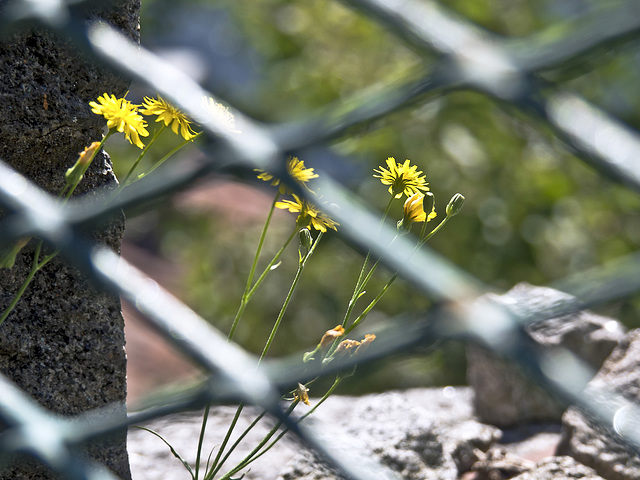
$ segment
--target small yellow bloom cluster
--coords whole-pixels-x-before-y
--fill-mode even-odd
[[[88,104],[92,107],[92,112],[103,116],[107,121],[107,127],[111,130],[116,130],[124,134],[127,140],[140,148],[144,148],[144,145],[140,139],[140,136],[148,136],[149,132],[146,129],[147,124],[137,110],[137,106],[123,98],[117,98],[113,95],[109,96],[106,92],[104,95],[98,98],[98,102],[93,101]]]
[[[171,125],[172,131],[178,135],[178,129],[185,140],[192,140],[196,135],[191,127],[191,123],[186,115],[168,103],[160,97],[156,99],[145,97],[143,105],[136,105],[123,98],[117,98],[106,93],[95,101],[89,102],[93,112],[104,117],[107,121],[107,128],[123,133],[126,139],[131,143],[142,149],[144,145],[139,136],[148,137],[147,124],[142,115],[157,115],[156,122],[164,122],[165,127]]]
[[[292,198],[276,202],[275,206],[280,209],[287,210],[293,213],[298,213],[297,222],[299,228],[310,227],[322,232],[326,232],[328,228],[337,230],[338,223],[334,221],[325,214],[316,206],[292,192],[280,179],[267,172],[261,170],[257,170],[259,179],[269,182],[274,186],[278,186],[280,194],[290,193]],[[314,193],[308,188],[307,183],[311,180],[318,177],[313,168],[307,168],[303,161],[292,155],[287,162],[287,171],[292,178],[302,186],[310,193]]]
[[[171,125],[172,131],[177,135],[180,128],[180,135],[186,140],[190,140],[197,135],[193,130],[190,122],[184,113],[174,107],[159,96],[157,100],[146,96],[142,105],[145,108],[140,112],[144,115],[157,115],[156,122],[164,122],[165,127]]]
[[[382,184],[389,185],[388,191],[396,200],[406,194],[403,218],[398,223],[398,227],[408,231],[413,223],[428,222],[436,217],[433,194],[429,190],[426,178],[422,171],[418,171],[416,165],[411,165],[410,160],[406,159],[404,163],[397,163],[394,157],[388,157],[386,161],[387,167],[380,166],[378,169],[374,169],[374,177],[379,178]],[[431,207],[425,210],[425,202]]]
[[[394,157],[388,157],[386,161],[387,168],[380,166],[379,169],[373,169],[378,174],[373,176],[381,179],[381,183],[389,186],[388,192],[396,198],[400,198],[403,194],[409,197],[416,193],[429,190],[428,185],[422,171],[417,171],[417,166],[411,166],[408,158],[403,164],[397,163]]]

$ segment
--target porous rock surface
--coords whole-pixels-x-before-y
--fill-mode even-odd
[[[529,335],[543,346],[567,348],[579,356],[596,371],[624,336],[625,330],[618,321],[585,310],[565,315],[557,315],[555,311],[576,301],[574,297],[554,289],[521,283],[502,296],[491,295],[492,299],[505,304],[519,313],[525,314],[544,314],[542,319],[528,325],[526,329]],[[518,368],[505,362],[493,354],[478,346],[470,344],[467,348],[468,382],[474,390],[474,410],[480,421],[505,428],[536,422],[560,422],[563,410],[554,399],[539,387],[526,379]]]
[[[561,441],[558,447],[558,454],[572,456],[582,463],[591,467],[608,480],[635,480],[640,478],[640,455],[631,453],[613,433],[606,432],[576,407],[570,407],[564,415],[562,420],[563,428]],[[625,337],[604,364],[596,376],[590,383],[590,387],[605,388],[615,390],[628,400],[640,405],[640,330],[632,330]],[[627,412],[628,407],[621,403],[616,414],[616,429],[621,432],[631,429],[637,433],[638,424],[633,422]],[[608,407],[616,408],[615,404]]]
[[[512,478],[512,480],[606,480],[600,476],[592,469],[579,463],[573,458],[566,456],[553,456],[539,462],[531,469]]]
[[[497,428],[480,424],[473,419],[470,400],[472,394],[467,387],[451,389],[420,389],[354,397],[332,396],[311,416],[306,419],[310,424],[320,423],[337,433],[332,442],[345,441],[345,448],[361,450],[387,468],[408,479],[457,479],[462,471],[468,470],[476,459],[475,450],[486,451],[501,435]],[[280,444],[258,460],[246,473],[245,480],[310,479],[338,478],[304,449],[292,438],[287,435]],[[188,479],[189,475],[177,459],[172,456],[162,441],[145,431],[132,429],[129,433],[129,443],[132,471],[134,480]],[[193,465],[201,417],[183,414],[178,416],[164,418],[147,425],[161,434]],[[229,407],[213,408],[209,419],[207,439],[205,443],[206,453],[219,443],[236,409]],[[262,426],[252,433],[243,448],[244,454],[262,438],[268,427]],[[238,432],[256,416],[243,415]],[[241,459],[243,454],[237,454],[234,459]],[[301,413],[308,407],[300,406]],[[233,458],[228,467],[234,466]]]
[[[125,416],[126,380],[123,323],[118,296],[95,290],[78,270],[57,257],[37,273],[21,300],[0,328],[0,371],[47,409],[60,415],[72,415],[109,404],[120,405],[119,409]],[[70,41],[38,27],[23,26],[0,39],[0,158],[47,192],[57,195],[63,186],[65,171],[75,163],[79,153],[92,142],[100,140],[106,122],[91,112],[88,102],[106,92],[123,96],[130,82],[81,54]],[[138,29],[140,0],[119,0],[108,7],[93,7],[86,11],[87,19],[105,19],[136,41],[139,37]],[[13,269],[0,271],[0,309],[4,310],[24,281],[33,261],[35,240],[31,240],[18,256]],[[89,455],[108,466],[123,479],[130,478],[125,432],[108,441],[95,443],[88,448]],[[116,185],[108,156],[101,152],[87,172],[76,193],[90,198],[97,187]],[[105,225],[86,233],[86,241],[102,243],[118,252],[124,226],[123,217],[106,219]],[[51,474],[38,464],[22,457],[0,473],[0,479],[51,479]],[[9,2],[0,2],[0,15],[5,15],[4,8]]]

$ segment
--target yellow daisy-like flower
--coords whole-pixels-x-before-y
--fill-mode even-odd
[[[287,210],[293,213],[299,213],[296,221],[299,227],[312,227],[317,230],[322,232],[326,232],[328,227],[337,230],[338,223],[332,220],[313,205],[301,199],[297,195],[292,194],[294,200],[284,200],[276,202],[275,206],[280,209]]]
[[[404,213],[403,218],[400,223],[400,225],[409,230],[411,224],[419,222],[429,222],[437,216],[433,202],[431,202],[432,209],[428,216],[424,209],[424,203],[425,195],[421,193],[415,193],[404,202]]]
[[[296,156],[291,156],[287,162],[287,170],[293,179],[302,185],[306,184],[310,180],[319,176],[318,174],[314,173],[314,169],[305,167],[304,161],[300,160]],[[279,186],[279,192],[283,194],[291,192],[283,182],[282,184],[280,180],[267,172],[257,169],[254,171],[259,172],[258,178],[265,181],[270,182],[272,186]]]
[[[395,158],[389,156],[386,160],[388,168],[380,167],[374,170],[378,175],[373,176],[381,179],[381,183],[389,186],[388,192],[396,197],[394,198],[399,198],[404,194],[408,197],[421,191],[429,191],[428,184],[422,171],[417,171],[417,166],[411,166],[408,159],[402,164],[396,162]]]
[[[107,121],[107,127],[111,130],[115,129],[119,132],[124,133],[126,139],[140,148],[145,148],[139,137],[150,135],[146,129],[147,125],[143,118],[138,112],[136,106],[124,98],[117,98],[113,95],[109,96],[106,92],[104,95],[97,98],[98,102],[93,101],[88,104],[92,107],[92,112],[103,116]]]
[[[157,115],[156,122],[164,122],[165,126],[171,125],[172,131],[177,135],[180,128],[180,135],[186,140],[190,140],[196,136],[191,126],[191,122],[184,113],[179,110],[168,103],[158,95],[158,99],[145,97],[142,107],[145,108],[140,112],[144,115]]]

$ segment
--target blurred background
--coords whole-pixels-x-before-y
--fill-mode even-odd
[[[640,243],[639,195],[601,177],[563,148],[544,126],[513,108],[471,91],[423,96],[402,110],[351,129],[331,144],[331,158],[324,157],[322,166],[359,196],[373,210],[382,213],[389,198],[386,188],[371,174],[390,155],[401,161],[408,159],[426,174],[441,220],[448,200],[458,191],[467,198],[461,213],[430,241],[429,247],[501,293],[521,281],[543,286],[638,250]],[[144,0],[141,16],[141,42],[223,94],[219,99],[264,122],[294,121],[331,104],[348,101],[363,90],[373,91],[419,74],[436,60],[414,52],[384,28],[335,0],[290,1],[280,0],[179,1]],[[240,300],[262,228],[275,192],[269,185],[254,178],[219,175],[205,180],[153,208],[127,212],[127,228],[123,256],[141,267],[224,333],[228,331]],[[309,264],[269,354],[279,356],[313,349],[325,331],[340,323],[365,256],[329,232]],[[559,83],[636,129],[640,126],[639,94],[640,54],[637,40],[603,50],[541,75],[552,84]],[[582,0],[551,1],[505,0],[451,0],[445,6],[497,35],[524,37],[541,31],[550,36],[563,34],[563,24],[600,7],[598,2]],[[428,351],[394,357],[362,369],[352,381],[342,383],[340,392],[353,394],[418,386],[465,384],[464,346],[445,342]],[[143,390],[194,374],[191,368],[137,325],[135,317],[127,308],[127,348],[130,365],[130,397],[136,397]],[[245,312],[234,341],[259,354],[286,295],[297,266],[297,245],[292,244]],[[399,278],[361,327],[349,336],[357,339],[391,317],[428,308],[429,300]],[[268,234],[259,272],[294,229],[295,214],[277,211]],[[599,312],[618,318],[629,327],[639,326],[637,298],[607,305]],[[107,146],[121,179],[140,151],[129,145],[110,140]],[[380,268],[359,307],[364,308],[394,272]],[[179,138],[167,133],[149,154],[152,164],[179,142]],[[153,93],[133,84],[128,98],[137,103]],[[174,161],[198,154],[199,139]],[[308,167],[314,167],[314,156],[298,154]],[[402,201],[390,213],[395,222],[401,215]]]

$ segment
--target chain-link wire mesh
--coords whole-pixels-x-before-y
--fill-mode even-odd
[[[115,478],[105,467],[80,459],[76,446],[124,427],[181,410],[200,408],[210,402],[239,401],[264,408],[345,475],[353,479],[395,478],[344,449],[338,452],[319,427],[296,423],[286,415],[280,404],[281,395],[302,379],[329,374],[349,365],[349,360],[318,370],[289,359],[265,361],[257,370],[255,358],[235,345],[192,310],[164,290],[157,294],[157,285],[110,250],[84,242],[79,232],[113,212],[181,190],[198,178],[218,172],[250,172],[259,167],[286,180],[285,160],[290,153],[312,149],[321,158],[328,141],[347,131],[349,127],[378,118],[432,94],[470,89],[515,107],[549,128],[570,151],[608,178],[640,192],[640,135],[587,101],[542,79],[538,74],[602,47],[625,42],[640,35],[640,4],[636,1],[607,5],[564,26],[562,37],[541,34],[515,41],[490,34],[434,2],[414,0],[349,0],[345,2],[390,30],[415,51],[437,56],[437,62],[422,75],[365,96],[365,101],[331,105],[296,122],[265,125],[232,108],[241,137],[228,132],[221,117],[204,117],[199,105],[204,94],[225,98],[225,91],[205,91],[198,83],[150,51],[140,47],[107,25],[97,22],[87,25],[74,11],[83,1],[36,2],[15,0],[0,23],[0,29],[6,30],[16,21],[35,21],[72,38],[95,57],[161,94],[203,126],[210,139],[205,148],[208,157],[199,163],[176,167],[170,166],[108,203],[74,201],[64,206],[0,161],[0,205],[9,213],[0,232],[0,243],[4,245],[24,236],[41,237],[82,269],[101,287],[112,290],[137,308],[151,326],[209,375],[207,383],[164,399],[164,403],[122,419],[107,409],[64,420],[51,415],[4,377],[0,376],[0,418],[8,427],[0,439],[2,456],[14,451],[25,451],[65,478]],[[342,206],[331,214],[341,225],[338,234],[358,249],[367,250],[426,294],[436,306],[399,329],[397,323],[379,336],[380,340],[357,361],[361,364],[443,338],[459,338],[480,343],[500,355],[517,361],[537,382],[562,401],[582,407],[612,433],[614,413],[625,406],[629,423],[640,417],[639,409],[616,392],[585,388],[593,373],[568,351],[541,350],[524,331],[527,323],[634,295],[640,288],[640,257],[633,255],[614,265],[556,284],[576,299],[526,317],[482,296],[489,288],[426,247],[417,254],[408,239],[394,239],[395,249],[387,249],[396,231],[386,225],[376,237],[366,233],[378,229],[379,218],[327,173],[318,180],[326,201]],[[631,448],[640,448],[640,430],[617,428]],[[605,130],[617,148],[604,148],[593,133]]]

